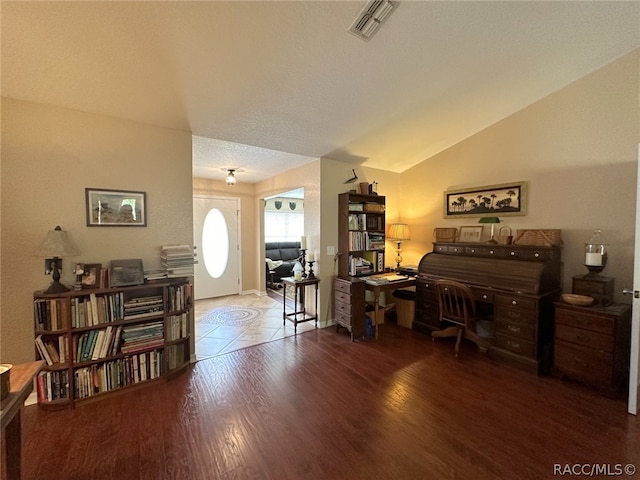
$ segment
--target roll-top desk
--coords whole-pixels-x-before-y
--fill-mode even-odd
[[[433,252],[427,254],[420,260],[416,282],[416,316],[413,328],[427,334],[440,328],[439,321],[438,302],[433,283],[440,278],[453,279],[469,286],[474,294],[480,314],[495,322],[495,339],[489,353],[492,357],[533,373],[549,373],[552,355],[554,303],[561,293],[561,247],[447,243],[434,243]]]

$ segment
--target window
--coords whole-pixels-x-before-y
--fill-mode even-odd
[[[273,212],[265,211],[265,242],[300,241],[300,236],[304,235],[304,212]]]
[[[203,258],[206,269],[210,276],[214,278],[220,278],[226,269],[229,257],[229,231],[224,216],[220,210],[214,208],[207,213],[203,225],[202,240]]]

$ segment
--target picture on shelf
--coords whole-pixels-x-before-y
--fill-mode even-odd
[[[527,182],[522,181],[503,184],[465,189],[452,189],[444,192],[444,218],[461,217],[481,217],[489,215],[510,216],[526,215]]]
[[[87,226],[146,226],[146,192],[101,189],[85,188],[86,202],[86,220]]]
[[[81,272],[82,270],[80,281],[82,288],[97,288],[100,286],[99,279],[100,281],[101,264],[76,264],[76,273],[78,270],[78,265],[82,265]]]
[[[483,226],[461,226],[459,232],[458,242],[465,243],[480,243],[482,239]]]

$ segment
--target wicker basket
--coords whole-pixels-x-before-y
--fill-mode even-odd
[[[521,245],[544,246],[558,246],[563,244],[561,237],[561,229],[524,229],[522,230],[518,230],[515,238],[512,244]]]
[[[436,242],[454,243],[456,239],[458,233],[457,228],[435,228],[433,232]]]
[[[513,239],[512,232],[511,228],[507,226],[502,226],[504,227],[501,227],[498,234],[497,239],[498,244],[503,245],[509,245],[512,243]],[[507,233],[502,233],[505,232]]]
[[[370,212],[381,213],[385,212],[385,205],[381,204],[373,203],[365,203],[364,206],[363,211],[366,212]]]

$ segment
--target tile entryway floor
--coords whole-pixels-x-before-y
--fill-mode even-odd
[[[203,359],[289,336],[294,335],[294,324],[288,321],[283,327],[283,306],[281,298],[277,300],[266,296],[250,295],[235,295],[208,299],[196,300],[195,305],[195,351],[197,360]],[[298,334],[315,329],[314,321],[299,324],[297,328]]]

